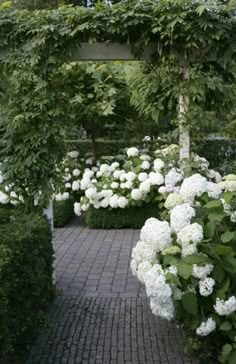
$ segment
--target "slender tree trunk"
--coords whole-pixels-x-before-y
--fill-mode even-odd
[[[97,161],[96,144],[96,140],[95,135],[92,131],[91,135],[92,149],[92,155],[93,163],[95,164]]]
[[[179,122],[179,142],[180,152],[179,156],[181,165],[185,174],[185,175],[189,175],[191,171],[190,164],[190,136],[189,127],[187,123],[187,115],[189,108],[189,96],[185,95],[180,95],[179,98],[179,112],[178,116]],[[189,70],[186,66],[182,68],[182,74],[183,80],[188,80],[189,78]]]

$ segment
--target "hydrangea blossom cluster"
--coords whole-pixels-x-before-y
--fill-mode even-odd
[[[195,179],[195,192],[191,191],[191,197],[187,192],[184,194],[180,194],[180,185],[183,180],[183,174],[181,170],[178,166],[176,154],[179,146],[171,145],[169,147],[158,150],[152,155],[146,150],[142,151],[136,147],[132,147],[127,150],[126,155],[118,160],[112,157],[108,160],[100,161],[93,165],[91,160],[84,161],[83,167],[74,165],[78,157],[75,151],[68,153],[69,162],[73,164],[73,169],[65,168],[65,172],[64,179],[66,191],[74,193],[78,192],[83,195],[81,199],[81,206],[76,205],[75,209],[76,214],[86,210],[88,205],[98,208],[124,208],[145,203],[149,196],[159,196],[160,200],[166,197],[170,193],[174,194],[167,199],[166,207],[170,209],[175,206],[184,202],[191,202],[192,197],[202,192],[202,187],[199,191],[199,182],[196,174]],[[215,184],[210,185],[210,182],[200,176],[205,191],[206,187],[215,193]],[[210,175],[215,179],[212,169]],[[194,181],[190,180],[188,184],[192,185]],[[218,188],[217,192],[222,190],[216,185]],[[189,181],[185,181],[186,186]],[[187,188],[183,189],[187,191]]]
[[[196,317],[194,313],[194,336],[199,339],[216,334],[223,317],[235,314],[236,310],[236,297],[226,292],[224,300],[216,297],[220,290],[217,266],[218,262],[211,254],[207,255],[203,249],[208,240],[204,235],[203,220],[199,219],[201,208],[207,204],[204,199],[220,201],[222,190],[218,183],[210,181],[198,173],[183,180],[178,191],[173,191],[166,197],[165,207],[168,211],[168,222],[152,218],[148,219],[141,230],[139,242],[133,251],[131,263],[132,271],[145,286],[147,295],[150,299],[150,306],[153,313],[158,316],[170,320],[175,318],[177,312],[184,307],[190,312],[194,311],[194,301],[196,296],[196,308],[198,312],[198,323],[195,323]],[[193,300],[193,304],[188,304],[184,301],[184,297],[188,297]],[[231,207],[224,203],[225,209],[232,214]],[[170,184],[163,186],[166,192]],[[220,206],[218,202],[208,206]],[[219,176],[211,172],[217,180]],[[223,212],[223,204],[220,208]],[[202,199],[198,199],[203,195]]]

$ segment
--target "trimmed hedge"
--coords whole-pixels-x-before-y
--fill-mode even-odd
[[[197,141],[193,149],[199,155],[206,158],[210,162],[211,168],[216,168],[222,172],[229,173],[235,173],[234,169],[236,166],[233,165],[236,159],[236,139],[218,138],[214,138],[201,141]],[[128,148],[134,146],[140,146],[145,148],[149,145],[150,149],[154,150],[158,148],[157,142],[149,141],[151,142],[141,142],[129,140],[97,140],[96,145],[97,155],[98,157],[105,156],[114,156],[120,153],[124,148]],[[70,147],[69,149],[73,148],[79,151],[81,156],[83,157],[92,153],[92,148],[90,140],[76,140],[78,141],[69,142]]]
[[[70,222],[74,215],[74,197],[73,199],[72,197],[67,200],[61,201],[54,201],[53,204],[54,222],[54,226],[57,227],[63,227],[69,222]]]
[[[115,209],[95,209],[94,207],[90,207],[87,213],[85,219],[86,223],[90,228],[94,228],[99,229],[99,228],[106,229],[118,229],[127,228],[140,229],[144,224],[147,219],[151,217],[159,217],[159,211],[158,204],[146,204],[140,207],[130,207],[123,209],[119,208]]]
[[[9,215],[10,222],[5,222],[0,225],[0,354],[0,364],[13,363],[20,363],[20,356],[26,352],[30,345],[34,336],[45,322],[44,312],[53,298],[55,292],[52,281],[53,265],[53,256],[52,237],[46,219],[37,214],[26,215],[18,213],[16,209],[11,216]]]
[[[139,146],[145,148],[148,146],[152,149],[158,148],[156,142],[149,141],[149,142],[141,142],[129,140],[97,140],[96,143],[96,149],[97,155],[98,157],[105,156],[114,156],[119,154],[126,148],[132,147],[135,146]],[[69,149],[74,148],[74,149],[79,151],[80,155],[83,157],[87,155],[91,155],[92,153],[92,145],[90,140],[78,140],[74,141],[69,141],[68,143],[70,147],[69,148]]]

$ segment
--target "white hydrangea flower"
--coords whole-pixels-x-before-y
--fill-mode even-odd
[[[171,321],[174,317],[175,312],[174,307],[172,300],[167,300],[169,301],[162,303],[164,302],[160,301],[159,297],[151,297],[150,302],[150,306],[152,313],[156,316],[160,317],[169,321]]]
[[[115,196],[114,194],[111,198],[110,196],[109,204],[110,202],[110,207],[114,208],[118,208],[119,206],[119,196],[115,194]]]
[[[90,158],[89,158],[84,162],[88,165],[92,165],[93,163],[92,159]],[[98,163],[97,164],[98,166]]]
[[[225,176],[222,178],[227,181],[236,181],[236,174],[229,174]]]
[[[120,179],[121,174],[125,172],[122,170],[115,170],[113,173],[113,177],[116,179]]]
[[[94,166],[93,165],[92,170],[93,172],[97,172],[99,170],[98,167]]]
[[[159,193],[162,194],[166,193],[167,191],[166,187],[165,186],[161,186],[158,190]]]
[[[128,149],[127,152],[128,157],[135,157],[139,155],[139,151],[138,148],[134,147],[132,147]]]
[[[200,265],[194,264],[193,266],[192,273],[193,277],[200,279],[204,279],[205,278],[209,275],[210,275],[214,268],[215,267],[211,264]]]
[[[69,172],[68,174],[64,176],[64,180],[67,182],[71,180],[72,176]]]
[[[222,191],[221,187],[217,184],[212,182],[208,182],[207,184],[207,188],[208,196],[214,199],[218,199],[220,196],[222,192]]]
[[[217,182],[215,183],[218,183],[222,181],[222,175],[221,177],[220,173],[216,172],[216,171],[211,169],[211,171],[210,169],[207,173],[207,177],[211,179],[213,179]]]
[[[112,172],[116,170],[118,167],[119,169],[119,163],[118,162],[114,162],[112,163],[110,168]]]
[[[231,296],[230,298],[226,300],[222,300],[218,298],[216,299],[216,303],[214,306],[214,308],[216,312],[219,316],[227,316],[236,311],[236,298],[235,296]]]
[[[130,267],[131,271],[134,276],[137,276],[137,271],[138,267],[137,263],[135,259],[132,259],[130,263]]]
[[[146,287],[147,294],[150,298],[150,304],[152,312],[156,315],[165,319],[170,320],[174,318],[174,307],[172,299],[172,291],[170,285],[166,283],[164,272],[160,264],[155,264],[152,268],[148,270],[143,279]]]
[[[165,273],[170,273],[176,276],[177,276],[177,267],[175,266],[172,266],[168,267],[165,271]]]
[[[149,176],[150,182],[151,180],[152,185],[158,185],[158,186],[163,184],[164,182],[164,177],[161,173],[157,172],[150,172]]]
[[[71,184],[72,183],[68,182],[65,184],[65,188],[70,189],[71,188]]]
[[[127,181],[133,182],[136,178],[137,177],[136,173],[135,173],[131,171],[127,173],[126,176],[125,175]]]
[[[133,248],[131,256],[133,260],[135,260],[137,267],[141,262],[145,261],[149,261],[147,262],[152,263],[156,260],[156,252],[152,247],[150,243],[145,241],[139,240],[134,248]]]
[[[125,188],[128,189],[132,189],[133,187],[133,183],[131,181],[127,181],[126,183],[125,181]]]
[[[100,196],[103,198],[107,198],[105,197],[109,198],[112,197],[113,193],[114,192],[110,189],[104,189],[100,192]]]
[[[74,169],[72,173],[74,175],[72,176],[78,177],[81,173],[81,171],[77,168],[75,169]]]
[[[126,187],[126,183],[125,182],[121,182],[120,184],[120,188],[123,189],[127,188]]]
[[[82,212],[81,210],[81,206],[80,203],[76,202],[74,204],[74,213],[78,216],[80,216]]]
[[[70,196],[68,192],[63,192],[65,193],[59,193],[54,196],[54,198],[56,201],[60,201],[67,200]]]
[[[230,180],[228,181],[224,181],[219,183],[220,188],[226,191],[235,192],[236,192],[236,181],[232,181]]]
[[[69,173],[69,168],[67,168],[69,167],[65,168],[65,172],[68,173]]]
[[[111,184],[111,188],[114,189],[120,188],[119,187],[119,183],[115,182],[112,182]]]
[[[189,206],[191,205],[187,203],[180,205],[178,205],[171,210],[170,215],[170,223],[172,230],[176,233],[177,233],[186,226],[190,224],[191,220],[195,215],[196,213],[193,207]]]
[[[230,220],[231,222],[236,223],[236,211],[234,212],[230,215]]]
[[[196,334],[203,337],[207,336],[211,333],[216,329],[216,323],[212,318],[208,318],[207,321],[201,323],[201,324],[196,330]]]
[[[141,230],[141,232],[140,236],[141,240],[150,242],[154,250],[155,248],[157,252],[164,250],[166,247],[170,246],[172,241],[171,236],[171,229],[168,222],[166,221],[161,221],[155,218],[149,218],[145,223],[145,224]]]
[[[150,161],[151,159],[151,157],[149,155],[145,154],[144,154],[140,156],[140,160],[145,161]]]
[[[131,192],[131,196],[133,200],[137,201],[142,199],[143,194],[142,193],[139,189],[133,189]]]
[[[158,158],[154,160],[154,170],[155,172],[159,172],[162,170],[165,165],[165,163],[160,159]]]
[[[184,203],[184,198],[180,195],[176,193],[172,193],[170,194],[169,194],[165,202],[165,208],[167,208],[169,210],[173,209],[175,206],[180,205]]]
[[[70,151],[72,152],[68,152],[67,155],[71,158],[77,158],[79,156],[79,152],[77,151]]]
[[[127,207],[128,203],[128,199],[122,196],[123,197],[119,197],[118,201],[118,205],[120,208],[124,208]]]
[[[121,182],[125,182],[126,180],[126,174],[124,171],[120,176],[120,178],[119,178]]]
[[[91,170],[87,169],[87,171],[86,169],[83,175],[83,179],[90,179],[94,177],[94,172]]]
[[[7,204],[9,201],[9,199],[7,195],[1,191],[0,192],[0,203],[3,204]]]
[[[89,209],[90,204],[88,203],[82,203],[81,205],[81,209],[84,213],[85,212]]]
[[[80,182],[80,186],[81,190],[86,190],[90,184],[91,184],[90,179],[86,178],[83,178]]]
[[[203,240],[203,229],[201,225],[197,223],[192,223],[194,224],[187,225],[180,230],[177,234],[177,242],[183,247],[188,245],[191,243],[197,244]]]
[[[72,190],[74,191],[78,191],[80,188],[80,181],[74,181],[72,184]]]
[[[107,164],[101,164],[100,169],[100,170],[102,173],[103,174],[107,176],[110,175],[111,171],[110,170],[110,166]]]
[[[145,180],[146,181],[140,183],[139,189],[142,193],[147,194],[150,192],[151,188],[151,183],[150,179],[149,179]]]
[[[85,192],[85,196],[89,199],[96,199],[97,197],[97,192],[96,188],[92,187],[90,188],[88,188]]]
[[[184,258],[190,255],[196,254],[198,252],[197,247],[195,244],[190,244],[188,245],[183,247],[181,253],[182,258]]]
[[[100,206],[103,208],[107,208],[109,206],[110,202],[109,198],[107,197],[106,197],[100,201]]]
[[[173,168],[166,174],[165,179],[165,184],[167,192],[172,192],[174,189],[177,183],[181,182],[183,179],[183,175],[181,171],[175,168]]]
[[[100,178],[102,176],[102,172],[101,171],[97,171],[96,176],[98,178]]]
[[[206,277],[208,278],[201,279],[199,282],[199,289],[200,295],[206,297],[212,294],[215,283],[215,280],[212,278]]]
[[[142,182],[144,182],[147,178],[148,180],[148,174],[145,172],[141,172],[143,173],[139,173],[138,178],[139,181]]]
[[[149,169],[150,167],[150,163],[147,161],[143,161],[141,165],[141,168],[145,170]]]
[[[138,278],[141,283],[144,283],[144,277],[147,272],[152,268],[152,266],[149,261],[144,261],[139,264],[137,269],[137,273],[136,273]]]
[[[195,198],[195,197],[200,196],[208,190],[208,182],[205,177],[204,177],[199,174],[195,174],[190,177],[186,178],[185,178],[181,186],[180,190],[180,194],[185,198],[186,202],[193,202]]]

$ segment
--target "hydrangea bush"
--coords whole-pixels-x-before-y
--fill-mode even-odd
[[[187,334],[186,350],[198,352],[203,359],[204,363],[236,363],[236,297],[235,293],[236,261],[236,227],[235,223],[236,201],[236,189],[231,182],[235,181],[233,175],[226,177],[222,183],[214,183],[198,173],[192,176],[184,179],[178,192],[169,194],[165,202],[166,211],[163,215],[163,221],[153,218],[147,220],[141,231],[140,239],[132,253],[131,269],[141,282],[145,284],[147,294],[150,299],[150,305],[153,313],[161,318],[169,320],[177,319],[182,322]]]
[[[183,175],[178,162],[178,146],[174,145],[168,146],[151,153],[147,150],[140,150],[134,147],[128,149],[125,156],[111,157],[107,162],[99,161],[95,166],[91,165],[85,167],[83,173],[79,173],[77,167],[70,173],[69,168],[65,169],[66,174],[65,179],[65,187],[74,191],[79,191],[82,196],[80,202],[75,203],[75,214],[80,215],[82,211],[87,211],[90,205],[97,209],[104,208],[125,208],[131,206],[141,206],[145,203],[158,203],[160,208],[163,206],[163,202],[166,193],[174,192],[178,192],[183,179]],[[213,180],[221,181],[221,176],[216,172],[209,169],[209,164],[205,159],[193,154],[192,157],[193,170],[199,170]]]

